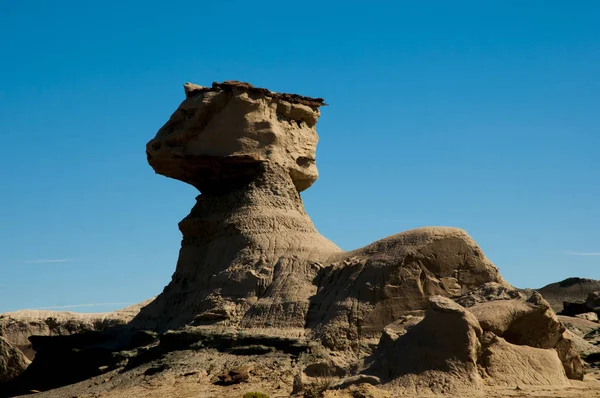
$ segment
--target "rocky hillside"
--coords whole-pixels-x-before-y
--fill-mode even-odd
[[[557,313],[563,311],[563,302],[584,302],[587,298],[589,294],[600,290],[600,280],[587,279],[575,277],[571,277],[559,282],[553,283],[536,290],[541,293],[546,300],[550,303],[553,309]]]

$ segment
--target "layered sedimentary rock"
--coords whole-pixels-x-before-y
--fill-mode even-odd
[[[102,331],[117,326],[125,325],[132,320],[142,307],[154,300],[150,299],[141,303],[130,306],[117,311],[106,313],[76,313],[65,311],[31,310],[24,310],[0,314],[0,335],[20,350],[30,359],[34,359],[35,351],[31,348],[30,336],[64,336],[89,331]]]
[[[148,161],[156,172],[191,184],[202,192],[191,212],[179,225],[183,238],[177,268],[170,283],[156,301],[142,311],[133,324],[138,327],[166,330],[187,325],[215,325],[303,330],[310,297],[316,293],[317,288],[312,282],[323,263],[333,254],[342,252],[337,246],[319,234],[304,209],[299,192],[309,187],[318,177],[314,156],[317,142],[316,125],[322,100],[286,94],[279,94],[238,82],[226,82],[209,88],[186,86],[187,98],[147,147]]]
[[[244,83],[231,81],[204,87],[186,83],[184,101],[146,147],[148,162],[157,173],[191,184],[201,192],[189,215],[178,224],[183,237],[176,270],[162,293],[136,316],[129,326],[160,332],[151,342],[119,344],[122,336],[91,336],[106,339],[101,357],[96,346],[83,339],[64,339],[64,346],[90,367],[68,383],[102,369],[122,366],[125,373],[147,362],[154,363],[146,371],[166,372],[169,353],[180,350],[201,352],[206,358],[279,352],[297,366],[295,393],[308,392],[323,371],[338,380],[329,387],[342,388],[366,380],[392,392],[439,393],[480,390],[487,385],[509,386],[513,383],[554,386],[568,385],[568,377],[579,378],[583,375],[575,341],[538,294],[526,301],[525,294],[506,283],[476,243],[461,228],[425,227],[397,234],[350,252],[344,252],[318,232],[305,211],[300,194],[318,179],[315,156],[317,142],[316,125],[324,100],[263,90]],[[40,342],[42,360],[30,368],[41,370],[52,367],[52,357],[62,351],[46,339]],[[130,336],[145,332],[126,329]],[[500,371],[510,365],[509,374]],[[39,377],[31,371],[31,381]]]
[[[426,227],[403,232],[373,243],[363,248],[335,256],[332,266],[323,269],[318,278],[319,290],[311,300],[311,310],[308,315],[307,326],[311,327],[313,336],[331,349],[357,348],[361,339],[379,338],[384,327],[404,315],[412,314],[427,307],[428,298],[435,295],[458,297],[487,283],[493,283],[510,288],[502,278],[497,269],[484,255],[479,247],[463,229],[445,227]]]
[[[142,311],[133,324],[138,327],[162,330],[189,325],[217,325],[250,328],[274,328],[302,333],[308,328],[314,336],[333,348],[348,348],[359,324],[362,332],[377,337],[384,327],[400,315],[425,308],[430,295],[459,296],[487,282],[505,284],[497,270],[465,232],[454,228],[424,228],[392,236],[355,251],[344,253],[334,244],[318,233],[304,209],[299,192],[309,187],[318,176],[315,160],[317,139],[316,125],[323,100],[295,95],[275,93],[238,82],[225,82],[207,87],[187,84],[185,100],[147,146],[148,161],[157,173],[189,183],[202,191],[191,213],[179,225],[183,238],[178,264],[171,282],[154,303]]]
[[[477,363],[481,345],[479,340],[483,332],[476,318],[462,307],[451,300],[440,296],[434,296],[429,301],[429,307],[423,320],[391,343],[384,342],[370,359],[373,363],[364,371],[379,376],[384,383],[405,393],[421,394],[430,392],[439,393],[458,393],[465,390],[476,390],[482,388],[482,380],[479,373]]]
[[[154,299],[150,299],[143,302],[109,313],[75,313],[66,311],[24,310],[0,314],[0,384],[8,382],[21,374],[29,365],[36,355],[36,351],[32,345],[31,338],[46,337],[71,336],[89,332],[102,332],[111,329],[124,326],[133,319],[142,307]]]

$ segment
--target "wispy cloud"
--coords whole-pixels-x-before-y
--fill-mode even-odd
[[[43,264],[62,263],[72,262],[76,260],[67,258],[65,259],[51,259],[33,260],[25,261],[22,263],[29,264]]]
[[[76,304],[67,305],[53,306],[43,307],[33,308],[36,310],[46,310],[56,309],[79,308],[87,307],[108,306],[123,306],[135,304],[128,302],[108,302],[106,303],[98,303]]]
[[[600,256],[600,252],[567,252],[564,254],[575,256]]]

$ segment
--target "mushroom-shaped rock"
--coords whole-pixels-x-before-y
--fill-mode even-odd
[[[223,325],[246,328],[267,328],[276,333],[303,332],[310,298],[317,291],[313,281],[322,263],[341,249],[318,233],[305,211],[299,192],[309,187],[318,177],[315,161],[315,151],[317,142],[316,125],[322,100],[291,94],[280,94],[239,82],[229,81],[207,87],[185,84],[186,98],[169,120],[147,145],[148,162],[157,173],[189,183],[202,191],[191,213],[178,224],[183,237],[177,268],[171,282],[152,304],[144,309],[132,324],[136,328],[162,330],[178,328],[185,325],[208,326]]]

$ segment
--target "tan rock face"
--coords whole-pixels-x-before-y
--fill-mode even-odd
[[[192,184],[202,192],[190,214],[179,225],[183,238],[177,269],[172,280],[161,295],[136,318],[133,326],[161,330],[177,328],[187,324],[289,329],[295,329],[302,335],[310,297],[317,291],[313,281],[323,264],[333,254],[342,252],[337,246],[319,234],[304,209],[299,192],[309,187],[318,177],[314,156],[317,142],[316,123],[323,100],[287,94],[279,94],[238,82],[225,82],[208,88],[187,84],[185,88],[187,98],[147,146],[148,161],[157,173]]]
[[[26,355],[29,359],[33,359],[35,355],[29,340],[29,336],[62,336],[74,334],[86,331],[101,331],[113,327],[128,324],[140,310],[144,306],[154,299],[150,299],[141,303],[130,306],[114,312],[106,313],[75,313],[66,311],[24,310],[0,314],[0,335]]]
[[[429,308],[424,319],[395,340],[391,345],[387,344],[385,349],[378,349],[372,358],[373,363],[366,373],[378,375],[389,386],[406,393],[455,393],[466,390],[476,390],[481,388],[482,383],[477,366],[478,355],[481,347],[479,339],[482,335],[482,330],[474,316],[459,305],[446,297],[436,296],[429,299]]]
[[[436,295],[458,297],[484,284],[491,282],[510,287],[501,277],[496,267],[486,258],[481,250],[463,229],[445,227],[426,227],[403,232],[383,239],[360,249],[338,255],[332,266],[323,269],[319,276],[319,289],[312,301],[311,310],[308,316],[307,325],[313,328],[312,334],[327,346],[336,349],[357,348],[362,338],[379,337],[385,327],[401,317],[426,308],[429,297]]]
[[[194,185],[202,192],[192,212],[179,225],[183,238],[177,269],[171,282],[160,297],[136,318],[134,326],[157,329],[176,328],[187,324],[296,329],[300,333],[312,328],[312,335],[334,349],[354,348],[356,337],[378,338],[384,327],[402,315],[426,308],[428,296],[437,295],[457,297],[488,282],[506,285],[496,269],[466,232],[455,228],[429,227],[398,234],[346,254],[317,232],[305,211],[298,192],[308,188],[317,177],[315,154],[317,136],[315,128],[323,100],[288,94],[279,94],[238,82],[225,82],[208,88],[190,84],[185,84],[186,99],[147,146],[148,160],[156,172]]]
[[[583,363],[580,357],[576,344],[567,332],[565,327],[552,310],[549,303],[543,299],[539,293],[535,292],[527,301],[513,300],[500,300],[487,302],[475,305],[469,309],[476,316],[484,331],[493,333],[503,338],[508,342],[518,345],[547,349],[551,348],[555,349],[563,365],[568,378],[582,380],[584,375]]]
[[[308,188],[318,177],[315,159],[317,141],[316,124],[320,114],[318,107],[324,105],[323,100],[293,95],[273,93],[268,90],[255,88],[246,83],[234,82],[225,82],[220,84],[216,83],[210,88],[186,84],[186,99],[157,134],[147,145],[148,161],[157,173],[186,182],[205,192],[236,182],[243,182],[252,176],[253,165],[266,161],[279,165],[288,173],[298,191]]]
[[[554,348],[564,332],[565,328],[551,309],[549,304],[537,293],[533,293],[532,297],[527,302],[516,300],[503,300],[493,301],[476,305],[470,308],[471,312],[475,314],[484,330],[490,331],[512,343],[542,348]]]
[[[13,379],[23,372],[30,363],[29,359],[17,348],[4,338],[0,336],[0,383],[6,382]]]
[[[483,350],[480,362],[485,370],[485,380],[487,384],[497,386],[533,385],[560,386],[570,385],[562,364],[556,351],[552,349],[543,349],[520,345],[511,344],[487,331],[483,339]]]
[[[548,305],[537,293],[526,303],[522,294],[505,282],[494,265],[463,229],[443,227],[425,227],[397,234],[345,254],[317,231],[305,211],[299,192],[309,187],[318,177],[314,160],[317,137],[315,127],[323,100],[278,93],[237,82],[226,82],[209,88],[185,84],[186,99],[147,147],[148,161],[157,173],[192,184],[201,191],[190,214],[179,225],[183,238],[176,270],[167,288],[132,321],[132,327],[162,331],[186,327],[220,337],[225,331],[298,339],[312,349],[304,373],[324,363],[334,364],[339,373],[362,380],[377,375],[390,391],[451,393],[466,390],[479,390],[484,386],[482,375],[502,386],[514,381],[542,385],[565,385],[568,374],[576,379],[582,375],[575,346]],[[504,377],[497,372],[515,360],[514,374]],[[472,306],[476,316],[453,300]],[[484,338],[482,330],[489,330],[490,338]]]

